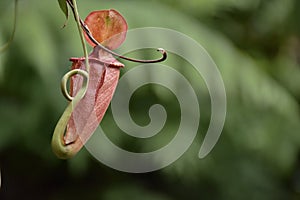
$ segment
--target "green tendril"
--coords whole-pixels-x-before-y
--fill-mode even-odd
[[[17,14],[18,0],[15,0],[14,3],[14,16],[13,29],[11,35],[9,39],[5,44],[0,47],[0,53],[5,51],[11,44],[14,38],[16,30],[17,20]]]
[[[82,88],[87,88],[87,81],[89,77],[89,75],[86,71],[79,69],[74,69],[65,74],[62,79],[61,84],[61,89],[63,94],[67,100],[72,101],[74,100],[74,97],[70,96],[70,95],[67,89],[67,83],[70,78],[74,75],[78,74],[82,75],[86,79],[83,84]],[[84,93],[83,95],[79,98],[83,98],[84,97]]]
[[[82,45],[85,59],[86,69],[88,73],[89,71],[90,66],[89,68],[89,66],[88,53],[85,41],[83,32],[81,28],[80,19],[78,10],[76,0],[72,0],[72,1],[74,8],[74,15],[77,26],[79,32]]]
[[[81,88],[78,92],[74,98],[70,96],[68,92],[63,92],[66,97],[70,102],[58,122],[55,128],[52,139],[52,144],[51,142],[53,152],[58,156],[56,157],[63,159],[67,159],[73,157],[81,148],[83,144],[82,143],[79,137],[75,138],[77,139],[68,144],[66,144],[64,138],[65,130],[66,128],[72,113],[75,107],[85,94],[88,85],[87,82],[88,78],[88,74],[86,71],[78,69],[74,69],[69,72],[63,77],[62,82],[62,89],[63,91],[67,91],[66,87],[67,83],[67,82],[73,75],[78,74],[83,76],[86,80],[83,84]]]
[[[88,87],[89,77],[89,68],[90,70],[89,63],[88,54],[84,38],[83,32],[81,28],[80,19],[78,12],[76,1],[72,0],[73,10],[74,17],[76,22],[80,37],[85,59],[86,71],[79,69],[75,69],[70,71],[64,75],[61,82],[61,86],[62,92],[66,99],[70,101],[69,105],[67,107],[58,122],[55,128],[53,135],[51,144],[53,152],[61,159],[67,159],[73,157],[81,148],[83,144],[79,137],[79,136],[73,141],[67,144],[66,143],[64,137],[66,128],[72,113],[79,101],[84,97]],[[81,88],[78,92],[74,98],[69,93],[67,89],[67,83],[70,78],[76,74],[82,75],[85,79],[85,80]]]

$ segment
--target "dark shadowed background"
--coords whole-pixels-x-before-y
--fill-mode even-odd
[[[65,29],[61,29],[65,19],[56,0],[47,1],[19,0],[17,31],[13,42],[8,50],[0,54],[0,157],[1,179],[0,199],[99,199],[107,200],[130,199],[161,200],[184,199],[231,200],[269,200],[300,199],[300,118],[299,114],[300,92],[300,0],[243,0],[239,1],[205,0],[113,0],[78,0],[79,11],[83,19],[90,11],[111,8],[118,10],[126,19],[130,29],[149,26],[169,28],[183,33],[193,38],[204,47],[215,61],[221,73],[225,84],[227,96],[227,116],[224,129],[220,139],[211,153],[203,159],[198,159],[197,155],[210,119],[210,98],[205,86],[195,89],[200,100],[201,116],[199,132],[193,144],[183,156],[171,165],[159,171],[143,174],[132,174],[116,171],[99,162],[84,149],[71,160],[58,160],[52,152],[50,144],[53,130],[67,103],[60,91],[60,79],[70,69],[69,57],[82,56],[82,50],[76,27],[72,15]],[[130,103],[130,111],[137,124],[144,125],[149,124],[148,109],[152,104],[161,103],[170,114],[165,129],[156,137],[145,141],[127,136],[116,127],[109,108],[102,124],[110,139],[124,149],[137,152],[153,150],[162,146],[174,137],[169,130],[177,129],[180,118],[179,106],[176,99],[168,90],[157,85],[147,85],[136,91]],[[0,0],[0,45],[9,39],[13,24],[13,1]],[[167,63],[183,73],[195,88],[204,83],[200,76],[196,76],[191,66],[182,60],[170,59]],[[122,75],[137,64],[125,62],[126,67],[120,71]],[[144,58],[148,56],[137,52],[128,55]]]

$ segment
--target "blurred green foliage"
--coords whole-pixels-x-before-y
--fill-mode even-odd
[[[263,200],[300,199],[300,118],[299,114],[300,92],[300,0],[244,0],[240,1],[204,0],[154,0],[150,1],[132,0],[101,0],[78,1],[81,16],[86,16],[91,10],[113,8],[124,14],[130,28],[154,26],[174,29],[188,35],[203,45],[217,64],[224,80],[227,94],[228,110],[225,126],[220,139],[213,151],[205,159],[199,160],[197,154],[210,120],[210,102],[209,95],[200,76],[195,76],[192,68],[189,64],[171,57],[166,63],[183,73],[192,84],[200,100],[201,118],[199,132],[196,139],[188,151],[176,162],[160,171],[144,174],[127,174],[113,170],[96,161],[89,153],[83,150],[75,157],[67,161],[58,160],[51,151],[50,142],[53,129],[67,103],[59,91],[60,79],[70,66],[69,57],[82,56],[79,37],[72,17],[66,28],[60,29],[64,22],[64,15],[60,10],[57,1],[44,1],[20,0],[16,37],[8,50],[0,55],[0,163],[2,179],[0,199],[18,199],[24,197],[32,199],[100,199],[108,200],[121,199],[202,199],[231,200],[250,199]],[[131,103],[131,112],[136,114],[134,119],[139,124],[147,124],[149,120],[147,114],[149,106],[156,102],[165,105],[168,112],[174,112],[168,122],[167,129],[151,141],[144,142],[124,135],[115,125],[109,109],[102,124],[104,128],[110,132],[109,136],[114,142],[127,149],[137,151],[153,150],[169,141],[179,122],[178,103],[172,94],[166,95],[168,91],[158,86],[145,86],[136,92]],[[0,44],[4,44],[11,32],[13,19],[13,2],[6,0],[0,0]],[[123,73],[135,65],[127,62]]]

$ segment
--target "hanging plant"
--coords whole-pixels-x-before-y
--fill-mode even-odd
[[[118,82],[120,69],[125,66],[115,58],[119,58],[135,62],[146,63],[150,63],[161,62],[167,58],[166,51],[160,48],[158,50],[162,55],[161,59],[149,60],[142,60],[134,59],[122,56],[112,51],[120,46],[125,39],[128,26],[126,21],[120,13],[113,9],[96,11],[90,13],[84,21],[79,16],[75,0],[59,0],[59,4],[68,21],[69,13],[69,8],[71,8],[73,14],[79,30],[81,41],[83,47],[84,57],[80,58],[71,58],[72,65],[71,70],[63,77],[61,86],[63,94],[70,102],[62,115],[55,128],[52,140],[52,147],[55,154],[60,158],[66,159],[75,155],[82,147],[91,136],[99,125],[108,107],[113,95]],[[84,38],[93,47],[93,51],[88,55]],[[67,83],[70,79],[70,93],[67,89]]]

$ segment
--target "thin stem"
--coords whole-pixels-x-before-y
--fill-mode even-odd
[[[89,74],[89,69],[90,69],[89,65],[88,56],[88,52],[87,50],[85,41],[83,32],[81,28],[81,24],[80,23],[81,19],[80,19],[77,7],[76,0],[72,0],[72,8],[74,15],[77,26],[79,32],[82,45],[85,59],[86,69]],[[71,3],[69,0],[68,1],[67,1],[71,6],[70,2]]]
[[[17,14],[18,0],[13,1],[15,2],[14,5],[14,20],[13,29],[11,35],[9,39],[5,44],[0,47],[0,52],[3,52],[4,51],[9,47],[13,40],[15,35],[17,22]]]
[[[80,18],[81,26],[82,26],[84,31],[89,38],[94,44],[98,46],[105,51],[115,56],[123,59],[126,60],[134,62],[143,63],[154,63],[161,62],[167,59],[167,52],[162,48],[158,48],[157,51],[158,51],[163,55],[160,59],[148,60],[142,60],[126,57],[118,54],[105,47],[98,42],[92,35],[89,29],[88,28]]]

